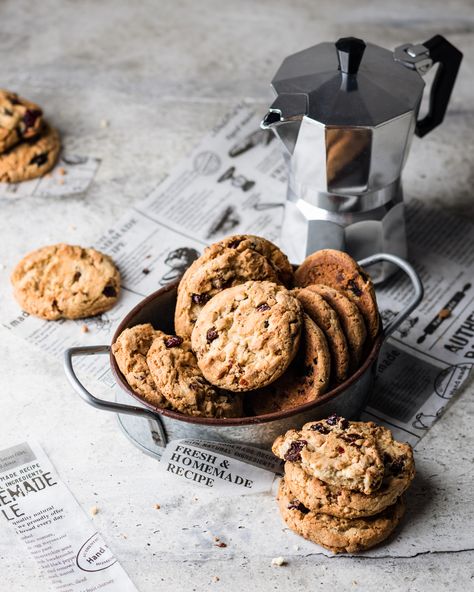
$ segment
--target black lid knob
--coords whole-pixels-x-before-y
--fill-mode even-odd
[[[337,51],[340,71],[345,74],[353,75],[357,73],[366,47],[365,41],[354,37],[346,37],[344,38],[340,38],[335,44]]]

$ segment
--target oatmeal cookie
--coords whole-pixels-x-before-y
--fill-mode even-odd
[[[206,379],[213,384],[232,391],[248,391],[266,386],[282,375],[295,356],[299,346],[301,329],[302,310],[298,301],[285,287],[266,281],[250,281],[224,290],[212,298],[200,312],[192,333],[192,347],[196,354],[199,366]]]
[[[295,284],[300,287],[305,287],[311,284],[320,284],[327,285],[339,291],[352,301],[359,309],[366,323],[369,336],[373,340],[379,333],[379,314],[373,285],[371,280],[361,267],[346,253],[330,249],[325,249],[316,252],[307,257],[295,272]]]
[[[174,409],[186,415],[221,418],[240,417],[242,413],[242,402],[240,396],[233,393],[225,392],[208,383],[200,371],[190,343],[175,335],[167,335],[160,331],[156,331],[154,340],[147,354],[147,363],[155,383],[161,394],[170,402]]]
[[[100,314],[112,308],[118,298],[120,290],[120,274],[111,258],[94,249],[60,243],[35,250],[24,257],[16,266],[11,277],[16,300],[26,312],[47,320],[56,320],[61,318],[74,319],[87,317]]]
[[[370,517],[353,519],[336,517],[325,514],[312,512],[292,493],[284,479],[280,483],[278,495],[278,505],[283,519],[289,528],[298,534],[336,553],[346,552],[355,553],[373,547],[389,537],[399,523],[405,511],[405,505],[401,497],[394,504],[388,507],[380,513]]]

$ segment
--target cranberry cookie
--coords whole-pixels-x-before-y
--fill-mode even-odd
[[[270,384],[283,374],[295,356],[299,346],[301,329],[302,311],[299,303],[286,288],[267,281],[250,281],[222,291],[211,299],[200,312],[192,333],[192,347],[196,354],[199,366],[204,376],[213,384],[232,391],[250,391]]]
[[[5,90],[0,89],[0,153],[4,152],[22,140],[28,140],[38,135],[41,130],[43,124],[41,108],[36,104],[21,97],[15,93]]]

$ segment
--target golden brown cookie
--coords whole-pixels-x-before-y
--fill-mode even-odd
[[[257,252],[265,257],[273,268],[276,273],[280,283],[288,287],[292,286],[294,278],[293,269],[286,255],[273,243],[265,238],[253,235],[244,234],[230,236],[208,247],[203,254],[203,260],[209,260],[221,254],[223,250],[228,248],[241,252],[249,249]]]
[[[378,426],[371,422],[352,422],[333,414],[325,420],[309,423],[299,430],[290,430],[275,440],[272,449],[275,455],[286,461],[298,463],[307,473],[334,487],[340,487],[368,494],[378,490],[383,480],[385,469],[383,453],[377,443]]]
[[[199,368],[190,343],[177,336],[167,335],[160,331],[156,331],[156,336],[147,354],[147,363],[155,383],[160,392],[172,405],[174,409],[186,415],[221,418],[240,417],[242,413],[242,402],[240,396],[220,390],[207,382]]]
[[[353,553],[368,549],[388,538],[398,525],[405,511],[405,505],[401,497],[382,512],[371,517],[350,519],[335,517],[327,514],[311,512],[304,505],[290,490],[284,479],[280,483],[278,495],[278,505],[283,519],[289,528],[298,534],[336,553],[346,552]]]
[[[373,285],[371,280],[361,267],[346,253],[330,249],[325,249],[316,252],[307,257],[295,272],[295,284],[300,287],[305,287],[311,284],[320,284],[327,285],[339,291],[349,298],[359,309],[366,323],[368,333],[372,340],[379,334],[379,314]]]
[[[40,134],[32,139],[24,140],[0,154],[0,181],[14,183],[42,176],[53,168],[57,160],[61,146],[59,135],[55,129],[45,123]]]
[[[94,249],[60,243],[35,250],[24,257],[16,266],[11,277],[16,300],[26,312],[47,320],[56,320],[61,318],[76,319],[100,314],[112,308],[118,298],[120,290],[120,274],[110,257]]]
[[[198,265],[193,264],[186,273],[179,284],[175,314],[175,330],[177,334],[185,338],[190,338],[196,320],[201,310],[211,297],[225,289],[245,282],[249,280],[266,280],[276,283],[280,283],[275,271],[266,258],[255,251],[248,249],[241,252],[235,249],[224,248],[219,255]]]
[[[172,406],[165,397],[160,394],[152,377],[146,361],[146,357],[149,349],[157,334],[151,324],[141,324],[125,330],[120,334],[116,341],[112,346],[112,351],[118,366],[131,388],[139,395],[148,402],[160,408],[169,408]]]
[[[367,334],[364,320],[356,305],[340,292],[329,286],[318,284],[311,284],[306,288],[319,294],[334,309],[338,316],[342,328],[345,334],[350,354],[350,370],[354,371],[359,365],[361,361]]]
[[[15,93],[5,90],[0,89],[0,153],[4,152],[22,140],[28,140],[38,135],[43,125],[42,112],[41,108],[36,104],[21,97]]]
[[[200,312],[192,333],[192,346],[198,360],[198,364],[205,378],[214,385],[233,391],[248,391],[263,387],[275,381],[287,368],[294,358],[299,346],[302,320],[302,309],[297,299],[284,287],[267,281],[249,281],[242,284],[223,290],[212,298]]]
[[[297,463],[286,461],[285,466],[285,479],[293,494],[312,512],[329,514],[337,517],[354,518],[371,516],[382,511],[387,507],[395,503],[399,496],[403,494],[412,482],[415,472],[411,449],[403,459],[401,455],[395,456],[392,462],[386,462],[383,481],[379,489],[371,494],[366,494],[339,487],[332,486],[309,474]]]
[[[303,314],[303,329],[300,348],[293,362],[285,373],[276,381],[263,389],[255,391],[246,399],[253,415],[260,415],[282,411],[294,408],[314,400],[326,391],[330,380],[331,360],[328,344],[323,332],[308,315]]]
[[[337,384],[342,382],[348,377],[349,363],[349,352],[345,335],[341,327],[338,316],[332,307],[328,304],[324,298],[314,291],[305,288],[302,288],[291,291],[301,303],[305,312],[319,327],[325,334],[331,354],[332,362],[332,383]]]

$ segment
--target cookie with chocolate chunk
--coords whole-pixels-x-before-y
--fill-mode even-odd
[[[405,504],[401,497],[392,505],[388,507],[381,512],[370,517],[360,518],[343,518],[310,511],[292,491],[284,478],[279,485],[278,500],[279,509],[283,519],[289,528],[301,536],[330,550],[334,553],[348,552],[353,553],[373,547],[389,537],[402,519],[405,509]]]
[[[197,356],[198,364],[206,379],[213,384],[232,391],[248,391],[263,387],[272,382],[282,375],[294,358],[299,346],[301,329],[302,313],[301,305],[285,287],[266,281],[249,281],[242,284],[223,290],[212,298],[200,312],[192,333],[192,346]]]
[[[119,336],[112,346],[112,352],[119,368],[121,372],[132,389],[145,400],[155,406],[161,408],[171,408],[171,404],[158,390],[147,363],[146,358],[148,352],[154,340],[158,333],[150,323],[135,326],[124,330]]]
[[[251,397],[246,398],[251,411],[255,415],[261,415],[288,410],[315,400],[327,390],[329,383],[331,371],[331,356],[325,335],[317,325],[307,314],[303,314],[303,327],[300,348],[294,360],[285,373],[277,380],[263,389],[255,391]]]
[[[184,414],[192,416],[223,418],[240,417],[242,413],[242,401],[239,395],[223,391],[210,384],[203,376],[199,368],[190,343],[175,335],[167,335],[160,331],[156,331],[154,340],[148,351],[146,358],[151,374],[159,392],[167,399],[174,409]]]
[[[55,129],[45,123],[40,135],[28,140],[24,140],[6,151],[0,155],[0,181],[14,183],[42,176],[53,168],[57,160],[60,151],[61,145],[58,133]]]
[[[304,287],[314,284],[320,284],[327,285],[339,291],[356,305],[364,318],[369,335],[372,340],[378,335],[380,327],[379,315],[373,283],[369,277],[353,258],[346,253],[331,249],[325,249],[316,252],[307,257],[295,272],[295,282],[297,286]]]
[[[0,89],[0,153],[4,152],[21,141],[30,139],[36,136],[40,133],[43,123],[43,116],[41,108],[36,104],[26,99],[11,91]]]
[[[120,273],[110,257],[94,249],[60,243],[35,250],[24,257],[16,266],[11,276],[15,299],[26,312],[47,320],[56,320],[61,318],[72,319],[82,318],[100,314],[112,308],[117,301],[120,291]]]
[[[219,255],[197,265],[198,260],[191,266],[183,277],[179,285],[175,313],[175,332],[184,338],[190,338],[196,320],[204,305],[214,296],[225,289],[252,280],[266,280],[276,283],[280,283],[274,269],[263,255],[251,249],[247,249],[241,252],[235,249],[224,248]]]

